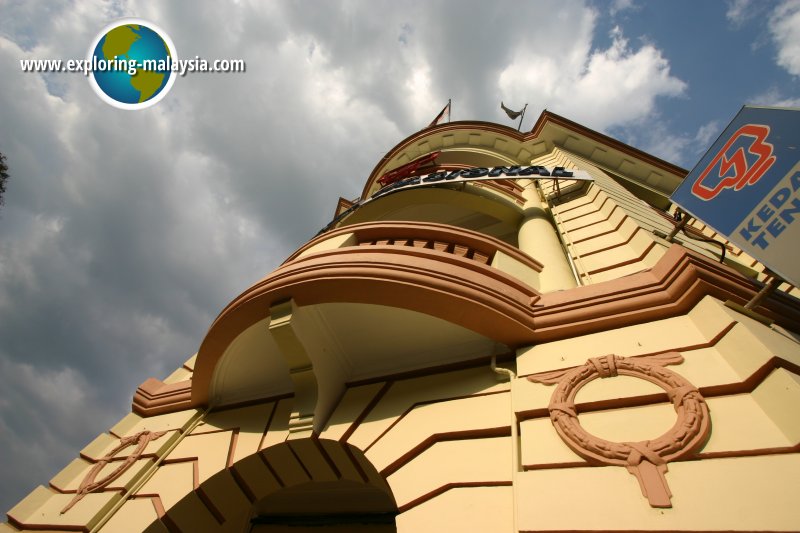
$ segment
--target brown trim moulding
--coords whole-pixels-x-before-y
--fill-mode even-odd
[[[354,203],[353,201],[340,197],[337,202],[337,206],[336,206],[334,214],[334,218],[344,211],[351,207]]]
[[[453,482],[442,485],[412,500],[398,508],[398,512],[401,514],[412,509],[417,506],[422,504],[452,489],[465,488],[488,487],[492,487],[513,486],[512,482],[508,480],[502,480],[498,481],[473,481]]]
[[[215,367],[228,345],[246,328],[266,317],[271,303],[293,299],[299,306],[338,302],[378,304],[418,311],[462,326],[505,344],[512,349],[686,314],[706,295],[744,305],[762,286],[733,269],[674,244],[653,268],[606,282],[543,294],[496,269],[466,258],[412,246],[354,246],[319,252],[290,261],[233,300],[213,323],[199,350],[192,382],[191,399],[187,398],[188,382],[166,386],[154,380],[141,386],[134,403],[136,412],[165,412],[165,405],[174,401],[185,408],[206,405]],[[796,298],[776,293],[756,310],[790,330],[800,331],[800,303]]]
[[[495,427],[447,432],[443,433],[435,433],[429,436],[389,464],[380,471],[380,475],[386,479],[435,444],[442,442],[464,440],[484,439],[500,437],[511,437],[511,430],[510,426],[501,426]]]
[[[442,124],[420,130],[400,142],[383,157],[374,168],[367,180],[361,195],[362,199],[368,197],[370,190],[380,177],[385,173],[387,164],[399,153],[408,147],[417,143],[427,136],[458,130],[469,130],[491,132],[496,133],[521,142],[536,137],[529,134],[524,134],[510,127],[488,122],[478,121],[458,121]]]
[[[340,235],[353,233],[359,242],[383,239],[406,239],[433,240],[456,243],[481,252],[492,258],[496,251],[500,251],[522,263],[537,272],[541,272],[544,267],[542,263],[519,249],[503,241],[479,232],[445,224],[435,223],[409,222],[390,222],[382,221],[356,224],[341,227],[330,231],[311,240],[291,255],[283,264],[289,263],[296,259],[302,252],[319,243]]]
[[[633,157],[646,162],[656,167],[683,178],[688,174],[688,170],[682,168],[608,136],[588,128],[552,112],[544,110],[534,125],[529,135],[537,138],[548,123],[564,128]]]
[[[208,400],[209,389],[215,366],[229,344],[245,329],[266,317],[270,306],[275,302],[293,299],[298,306],[337,302],[379,304],[421,312],[456,323],[509,346],[523,345],[533,334],[529,326],[531,306],[540,296],[537,291],[514,277],[479,262],[434,250],[404,246],[385,246],[375,245],[343,248],[312,254],[286,264],[239,296],[225,308],[212,325],[200,348],[193,377],[192,398],[193,405],[204,405]]]
[[[534,333],[532,342],[547,342],[670,317],[688,312],[706,295],[743,304],[750,300],[762,286],[731,268],[694,253],[676,244],[669,248],[656,265],[651,269],[617,279],[569,290],[543,294],[532,313]],[[800,302],[795,298],[781,294],[775,294],[758,308],[758,312],[774,320],[781,325],[795,331],[800,331]]]
[[[188,380],[166,385],[160,380],[150,377],[137,388],[133,398],[132,407],[133,412],[145,417],[188,409],[195,406],[191,400],[192,381]]]
[[[548,124],[565,129],[599,144],[628,155],[682,179],[688,174],[687,170],[656,157],[549,111],[545,110],[541,114],[530,132],[522,133],[510,127],[488,122],[476,121],[459,121],[441,124],[426,128],[415,133],[403,140],[390,150],[386,154],[373,169],[365,184],[361,197],[366,198],[379,177],[385,172],[387,164],[402,151],[418,143],[427,137],[457,130],[472,130],[478,132],[485,132],[498,134],[521,143],[526,143],[537,139]]]

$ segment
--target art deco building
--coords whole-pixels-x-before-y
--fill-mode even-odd
[[[800,344],[800,303],[786,284],[749,313],[740,310],[762,287],[766,276],[760,263],[728,244],[723,261],[719,237],[698,222],[676,235],[669,197],[687,171],[547,111],[528,134],[486,122],[456,122],[431,126],[398,143],[373,169],[358,201],[338,201],[336,221],[223,309],[191,359],[165,379],[150,378],[135,391],[131,413],[85,447],[71,464],[9,511],[0,531],[201,532],[353,531],[458,532],[573,531],[800,531]]]

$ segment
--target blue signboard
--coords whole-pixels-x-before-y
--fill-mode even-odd
[[[785,279],[796,285],[800,284],[800,109],[744,106],[714,144],[671,196],[671,200],[693,216],[702,221]]]

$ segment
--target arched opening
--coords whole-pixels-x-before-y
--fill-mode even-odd
[[[253,505],[253,512],[247,531],[254,533],[279,533],[322,532],[329,533],[342,532],[387,533],[396,531],[395,518],[397,511],[395,504],[387,493],[373,486],[346,480],[338,480],[330,482],[312,482],[292,487],[285,488],[266,497]]]
[[[179,477],[169,477],[163,490],[136,495],[157,502],[158,518],[145,530],[149,532],[180,531],[263,533],[289,532],[293,533],[312,532],[394,532],[398,508],[392,489],[360,449],[339,441],[313,437],[304,439],[292,439],[260,449],[233,462],[212,475],[203,479],[203,470],[213,463],[212,453],[196,458],[178,458],[166,464],[167,468],[186,463],[189,472],[194,471],[194,489],[175,498],[185,485]]]

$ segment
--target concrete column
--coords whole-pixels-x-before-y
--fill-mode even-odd
[[[523,195],[526,201],[523,207],[523,218],[518,231],[518,243],[519,249],[541,262],[545,266],[539,275],[540,291],[544,293],[576,287],[576,282],[564,249],[561,244],[551,217],[547,212],[545,204],[541,201],[535,188],[533,180],[520,181],[525,188]]]

